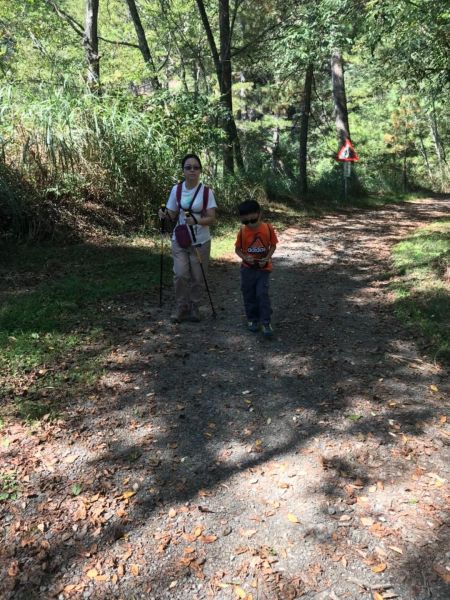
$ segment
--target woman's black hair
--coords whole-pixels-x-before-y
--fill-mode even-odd
[[[259,204],[256,200],[248,199],[241,203],[238,208],[239,214],[241,216],[242,216],[254,213],[258,213],[262,210]]]
[[[185,162],[189,159],[193,158],[194,159],[198,161],[201,171],[202,169],[202,164],[200,158],[195,154],[191,153],[186,155],[182,158],[181,163],[182,169],[184,169]]]

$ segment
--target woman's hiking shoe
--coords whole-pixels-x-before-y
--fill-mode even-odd
[[[177,309],[175,313],[171,316],[171,321],[174,323],[181,323],[182,321],[186,321],[190,316],[190,310],[185,307],[182,307]]]
[[[259,323],[256,321],[249,321],[247,325],[247,329],[252,332],[258,332],[259,328]]]
[[[264,337],[269,338],[273,336],[273,329],[270,323],[268,323],[262,325],[262,332],[264,336]]]
[[[189,321],[194,322],[198,322],[202,319],[201,318],[200,312],[198,306],[194,305],[191,308],[190,314],[189,317]]]

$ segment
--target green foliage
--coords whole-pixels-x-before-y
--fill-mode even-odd
[[[187,95],[163,92],[150,98],[133,96],[127,92],[99,96],[68,87],[33,90],[29,97],[21,95],[12,86],[1,89],[3,111],[0,126],[4,152],[8,158],[8,166],[3,165],[3,171],[11,174],[2,181],[3,192],[0,209],[10,225],[18,227],[28,226],[29,237],[39,237],[39,233],[33,233],[37,223],[46,221],[34,212],[39,208],[43,213],[50,198],[58,214],[52,218],[70,227],[70,215],[65,210],[65,200],[70,197],[70,206],[78,205],[78,212],[89,210],[88,202],[103,206],[143,227],[166,198],[181,156],[193,148],[199,153],[205,152],[217,143],[218,135],[211,122],[214,105]],[[36,190],[33,206],[26,206],[26,196],[20,191],[27,187]],[[22,175],[22,186],[8,184],[14,173]],[[28,223],[29,213],[34,213],[35,223]],[[49,233],[43,229],[41,238]]]
[[[450,362],[450,327],[448,317],[450,313],[450,286],[449,281],[450,259],[450,221],[441,221],[429,227],[420,229],[412,236],[394,247],[393,260],[398,272],[398,277],[393,284],[397,298],[395,304],[397,313],[402,320],[423,336],[427,348],[437,361]]]
[[[310,62],[314,68],[313,95],[308,137],[309,201],[318,198],[334,200],[342,195],[342,177],[334,159],[337,147],[330,79],[330,55],[336,47],[343,53],[351,136],[362,159],[350,184],[351,195],[395,193],[427,188],[440,191],[450,190],[448,155],[450,143],[448,41],[449,10],[440,0],[372,0],[362,3],[355,0],[305,0],[260,0],[257,12],[250,1],[234,4],[232,54],[234,107],[246,115],[256,111],[265,115],[260,122],[237,121],[247,174],[220,183],[223,138],[216,69],[195,0],[164,2],[149,0],[138,7],[162,89],[155,93],[148,85],[150,72],[137,45],[136,34],[123,0],[111,0],[99,9],[101,87],[95,95],[85,88],[86,62],[82,36],[46,2],[39,0],[0,0],[0,233],[27,240],[72,236],[85,237],[94,229],[121,232],[144,229],[179,173],[179,159],[186,151],[197,151],[205,160],[205,180],[216,189],[219,203],[230,215],[239,195],[258,188],[258,193],[283,202],[298,197],[298,138],[305,69]],[[82,28],[84,18],[83,2],[67,0],[60,7]],[[214,38],[219,46],[217,1],[205,3]],[[281,129],[279,142],[275,145],[271,136],[275,126]]]
[[[71,493],[73,496],[77,496],[81,494],[82,490],[82,486],[80,484],[76,483],[72,485],[71,489]]]
[[[17,498],[19,494],[19,486],[14,472],[0,473],[0,502],[4,502],[9,500],[13,500]]]
[[[2,249],[1,258],[3,281],[8,282],[8,293],[0,288],[0,396],[14,400],[16,413],[26,420],[38,420],[47,415],[55,419],[60,409],[60,404],[69,394],[76,394],[79,388],[88,389],[96,383],[102,372],[104,356],[120,329],[120,323],[128,317],[126,297],[141,297],[145,294],[155,294],[159,284],[159,248],[138,239],[130,240],[121,239],[112,244],[85,244],[62,247],[43,247],[9,246]],[[166,280],[170,276],[166,269]]]

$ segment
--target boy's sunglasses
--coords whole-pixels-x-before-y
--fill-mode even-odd
[[[190,171],[190,170],[194,170],[195,171],[200,170],[200,166],[196,165],[188,165],[184,166],[184,169]]]
[[[259,216],[258,218],[250,219],[244,220],[246,219],[241,219],[241,223],[244,225],[253,224],[257,223],[259,219]]]

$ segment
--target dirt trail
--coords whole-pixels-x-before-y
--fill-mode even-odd
[[[284,232],[277,250],[272,285],[275,338],[269,341],[244,330],[236,263],[219,262],[211,267],[211,283],[220,318],[212,322],[206,306],[201,324],[168,325],[169,302],[159,311],[154,302],[135,306],[126,318],[133,336],[111,354],[99,392],[68,410],[69,418],[61,424],[44,424],[38,436],[26,438],[20,425],[8,434],[18,441],[2,451],[4,461],[32,449],[36,465],[28,483],[37,493],[5,514],[7,551],[3,551],[0,589],[2,599],[52,598],[219,600],[367,599],[444,600],[450,598],[449,493],[448,451],[450,436],[447,372],[420,356],[412,339],[393,317],[386,280],[390,246],[418,225],[450,215],[449,201],[433,200],[327,217]],[[82,482],[82,494],[76,497],[67,494],[72,481]]]

